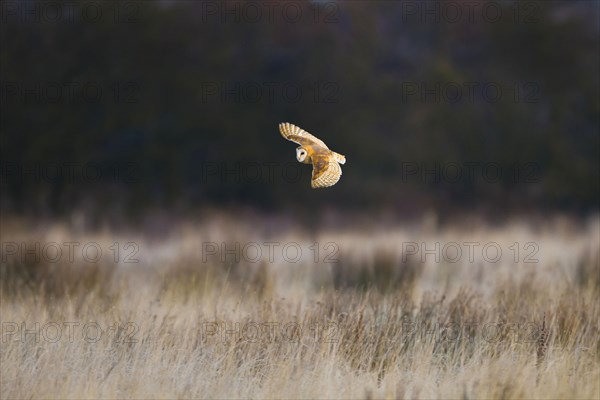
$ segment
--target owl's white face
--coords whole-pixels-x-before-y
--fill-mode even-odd
[[[304,162],[306,159],[308,153],[307,152],[304,148],[300,147],[299,146],[296,150],[297,160],[300,162]]]

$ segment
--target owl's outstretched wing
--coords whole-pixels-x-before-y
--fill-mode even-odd
[[[329,155],[313,155],[312,159],[313,167],[311,185],[312,188],[320,188],[332,186],[338,182],[342,174],[341,168],[337,161],[334,161]]]
[[[280,123],[279,128],[281,135],[286,139],[294,142],[301,145],[316,145],[328,149],[328,148],[324,142],[299,127],[289,123]]]

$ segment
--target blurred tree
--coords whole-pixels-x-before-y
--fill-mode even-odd
[[[276,11],[270,20],[264,13],[257,21],[242,12],[247,2],[99,2],[103,17],[96,22],[80,17],[89,11],[83,3],[64,3],[73,10],[74,21],[34,21],[30,15],[13,15],[5,4],[0,25],[1,113],[2,207],[15,211],[66,212],[85,203],[101,209],[141,210],[154,206],[196,207],[205,204],[238,204],[269,208],[331,206],[363,209],[414,205],[471,207],[482,204],[505,207],[532,204],[575,210],[597,209],[600,200],[598,12],[597,2],[536,2],[534,19],[512,18],[519,2],[500,2],[503,18],[493,23],[481,19],[482,3],[475,11],[476,21],[442,18],[438,21],[407,13],[406,2],[318,2],[309,0],[293,2],[304,16],[294,23]],[[277,123],[290,120],[315,133],[349,158],[340,185],[317,194],[309,189],[310,167],[297,166],[303,180],[284,179],[282,168],[294,161],[293,148],[278,136]],[[504,172],[497,183],[478,179],[406,179],[406,162],[428,168],[469,163],[494,163]],[[99,166],[106,170],[124,168],[129,172],[114,179],[73,178],[63,172],[50,179],[30,173],[35,164],[44,169],[65,163]],[[258,179],[249,179],[251,163],[264,165]],[[6,2],[41,9],[44,1]],[[264,163],[276,163],[274,179],[268,179]],[[532,169],[524,173],[536,179],[514,173],[514,165]],[[500,86],[502,98],[491,102],[492,93]],[[440,7],[439,2],[423,2],[422,7]],[[470,99],[469,82],[478,83]]]

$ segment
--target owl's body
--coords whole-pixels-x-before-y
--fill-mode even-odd
[[[324,142],[298,127],[292,124],[286,123],[282,123],[278,126],[283,137],[300,145],[296,150],[296,157],[299,162],[313,165],[313,170],[311,184],[311,188],[319,188],[331,186],[338,182],[342,174],[340,165],[345,163],[345,156],[332,151],[326,146]]]

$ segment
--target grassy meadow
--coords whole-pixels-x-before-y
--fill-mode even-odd
[[[528,222],[514,221],[492,226],[476,219],[441,225],[432,216],[407,224],[332,223],[303,229],[290,220],[252,216],[238,219],[225,214],[175,223],[155,222],[140,229],[84,228],[75,223],[43,223],[3,217],[2,226],[0,388],[1,398],[459,398],[596,398],[600,392],[600,226],[597,215],[581,222],[563,217]]]

